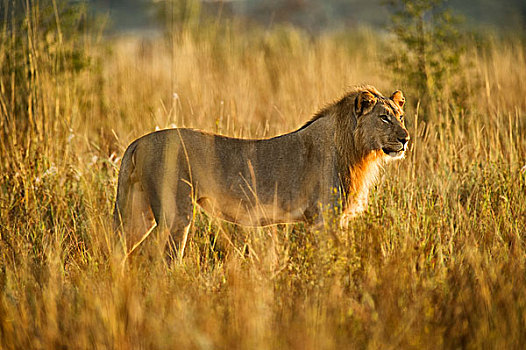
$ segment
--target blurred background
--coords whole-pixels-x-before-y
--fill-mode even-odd
[[[266,27],[285,23],[297,26],[314,34],[329,30],[362,26],[373,26],[379,30],[387,28],[389,21],[389,10],[386,5],[389,1],[381,0],[201,0],[200,4],[203,14],[214,16],[233,17],[239,18],[249,22],[254,22]],[[109,14],[111,23],[108,27],[108,31],[114,33],[139,32],[145,34],[162,30],[162,25],[159,17],[171,1],[157,0],[87,0],[91,10],[98,14]],[[464,17],[468,26],[476,28],[494,28],[505,31],[522,32],[526,29],[526,2],[519,0],[504,0],[500,1],[486,0],[450,0],[442,3],[455,12]],[[189,0],[183,0],[178,3],[189,3]]]

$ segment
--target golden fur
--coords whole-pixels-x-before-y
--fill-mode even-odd
[[[354,89],[339,100],[323,109],[298,130],[271,139],[255,140],[236,139],[189,129],[175,129],[158,131],[141,137],[129,146],[122,160],[114,216],[116,226],[125,232],[129,247],[155,223],[170,234],[171,239],[182,256],[193,214],[194,203],[211,214],[231,222],[251,226],[303,221],[318,223],[322,222],[322,210],[333,208],[342,213],[341,224],[346,227],[348,220],[366,208],[369,187],[375,180],[379,167],[384,160],[402,158],[409,138],[403,122],[404,95],[398,90],[389,98],[383,97],[373,86],[362,86]]]

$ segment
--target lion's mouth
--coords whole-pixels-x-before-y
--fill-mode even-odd
[[[397,158],[403,155],[405,149],[406,148],[402,147],[398,149],[393,149],[385,147],[381,149],[385,154],[390,156],[391,157]]]

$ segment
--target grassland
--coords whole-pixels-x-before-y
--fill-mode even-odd
[[[447,92],[432,111],[420,104],[418,96],[396,79],[383,60],[392,39],[364,30],[343,34],[326,34],[313,38],[293,29],[241,30],[235,25],[178,31],[176,35],[148,40],[135,39],[93,40],[81,32],[71,38],[57,30],[40,33],[34,20],[20,31],[3,30],[0,46],[0,148],[0,349],[34,348],[255,349],[293,348],[298,349],[352,348],[385,349],[520,348],[526,341],[526,47],[520,39],[486,39],[483,47],[471,42],[462,55],[460,72],[447,82]],[[400,87],[408,98],[407,121],[412,140],[406,160],[387,166],[371,194],[369,210],[346,230],[329,228],[317,233],[299,224],[248,230],[199,215],[182,264],[169,264],[161,257],[148,259],[140,255],[124,263],[118,239],[111,230],[111,215],[120,155],[131,140],[157,128],[187,126],[239,137],[267,137],[294,130],[327,103],[342,95],[350,84],[370,83],[386,94]]]

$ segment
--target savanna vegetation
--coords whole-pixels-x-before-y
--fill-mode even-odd
[[[176,23],[170,21],[165,34],[155,38],[102,38],[95,24],[77,4],[43,1],[3,2],[0,45],[0,349],[56,348],[237,349],[414,348],[520,348],[526,341],[526,46],[521,37],[492,34],[455,36],[454,41],[433,30],[432,17],[419,24],[409,11],[399,13],[412,38],[365,28],[311,35],[289,26],[262,28],[233,20],[196,21],[193,7]],[[412,140],[405,160],[387,165],[370,197],[370,208],[344,231],[331,225],[318,232],[300,224],[248,229],[221,222],[199,212],[182,263],[139,254],[125,260],[120,239],[112,231],[112,213],[119,161],[130,141],[157,128],[186,126],[237,137],[267,137],[297,129],[320,108],[342,95],[351,84],[372,84],[385,94],[401,88],[407,97],[406,118]],[[435,43],[452,52],[437,52]]]

